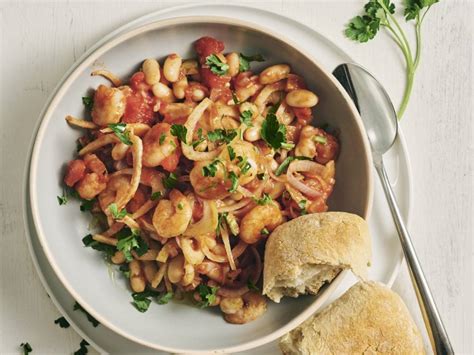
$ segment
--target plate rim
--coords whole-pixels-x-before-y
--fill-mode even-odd
[[[296,22],[294,18],[284,16],[271,11],[244,5],[230,5],[222,3],[203,3],[201,4],[189,4],[167,7],[139,17],[126,23],[110,33],[90,47],[70,68],[63,76],[45,102],[45,106],[39,116],[32,134],[24,173],[23,186],[24,186],[23,193],[24,194],[23,203],[24,211],[27,206],[27,190],[30,162],[33,148],[34,148],[40,127],[44,121],[43,119],[55,96],[57,96],[59,88],[62,87],[66,79],[70,77],[71,73],[76,70],[81,63],[105,43],[113,39],[116,35],[131,29],[136,25],[160,15],[165,15],[184,8],[193,8],[207,6],[211,5],[240,8],[248,10],[258,10],[271,16],[277,17],[286,21]],[[406,174],[407,178],[406,188],[406,192],[408,199],[406,205],[406,220],[409,221],[413,204],[413,193],[412,174],[410,158],[407,150],[406,141],[402,131],[400,133],[400,149],[407,168]],[[316,34],[349,58],[352,58],[331,40],[316,30],[304,24],[298,23],[301,26]],[[33,259],[36,261],[36,257],[31,244],[31,232],[28,228],[35,227],[29,224],[24,212],[23,215],[25,225],[27,232],[28,246]],[[398,263],[392,272],[391,278],[387,283],[390,287],[397,276],[404,256],[400,255]],[[42,279],[42,271],[35,261],[35,266],[45,289],[49,289],[47,281]],[[177,17],[172,16],[167,18],[160,18],[152,20],[154,22],[164,22],[170,20],[175,20]],[[315,61],[326,73],[326,70],[311,55],[305,54],[313,61]],[[286,41],[291,45],[300,50],[299,45],[295,45],[293,41]],[[62,308],[56,300],[55,305],[61,311]],[[235,18],[226,18],[240,22],[246,22]],[[76,331],[84,337],[79,330],[74,327]],[[200,15],[192,17],[205,17]],[[95,344],[95,348],[101,348]],[[225,16],[215,16],[223,18]],[[65,286],[63,282],[60,283]]]

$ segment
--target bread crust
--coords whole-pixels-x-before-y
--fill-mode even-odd
[[[302,293],[316,294],[321,286],[327,281],[331,281],[341,270],[350,268],[359,278],[366,279],[371,257],[371,246],[367,223],[364,219],[356,215],[343,212],[327,212],[306,215],[296,218],[277,227],[270,236],[265,248],[263,288],[263,294],[278,303],[283,295],[295,297]],[[307,282],[303,292],[297,292],[289,288],[283,291],[281,285],[290,284],[306,273],[313,267],[320,267],[329,266],[320,279]]]
[[[348,290],[344,295],[323,310],[280,339],[280,347],[284,355],[307,354],[385,354],[425,354],[421,335],[401,298],[387,287],[375,282],[359,282]]]

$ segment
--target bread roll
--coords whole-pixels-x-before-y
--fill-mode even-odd
[[[334,279],[341,270],[351,268],[356,275],[363,279],[367,279],[367,271],[371,256],[370,240],[366,221],[357,215],[343,212],[325,212],[302,216],[283,224],[275,229],[268,239],[265,249],[263,287],[263,293],[277,303],[284,296],[297,297],[301,294],[316,294],[324,284]]]
[[[307,354],[384,354],[424,354],[423,342],[420,333],[401,298],[387,287],[375,282],[360,282],[351,288],[336,301],[292,331],[280,340],[280,347],[284,355]]]

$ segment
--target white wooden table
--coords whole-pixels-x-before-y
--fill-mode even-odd
[[[0,354],[19,353],[19,343],[29,341],[36,353],[71,353],[79,348],[80,337],[72,330],[60,328],[52,322],[60,316],[41,285],[29,256],[24,234],[20,202],[21,186],[27,147],[38,115],[48,96],[63,74],[86,49],[111,30],[141,15],[182,2],[171,1],[69,2],[36,2],[0,1],[1,82],[0,175],[0,281]],[[402,122],[410,153],[414,180],[414,204],[410,229],[420,258],[455,349],[460,354],[473,352],[473,211],[473,145],[472,102],[473,52],[472,23],[474,2],[443,0],[432,9],[425,21],[422,62],[418,71],[411,103]],[[376,75],[383,82],[396,104],[402,96],[404,74],[399,53],[384,35],[365,45],[353,44],[342,35],[343,25],[360,10],[364,1],[251,1],[246,4],[267,9],[295,18],[328,36]],[[407,271],[404,265],[393,288],[403,297],[419,325],[423,326]]]

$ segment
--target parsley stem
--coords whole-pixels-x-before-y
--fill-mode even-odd
[[[407,69],[406,83],[403,97],[398,110],[397,115],[398,119],[400,120],[404,113],[407,107],[411,93],[413,85],[414,79],[414,75],[415,73],[413,65],[409,65]]]

